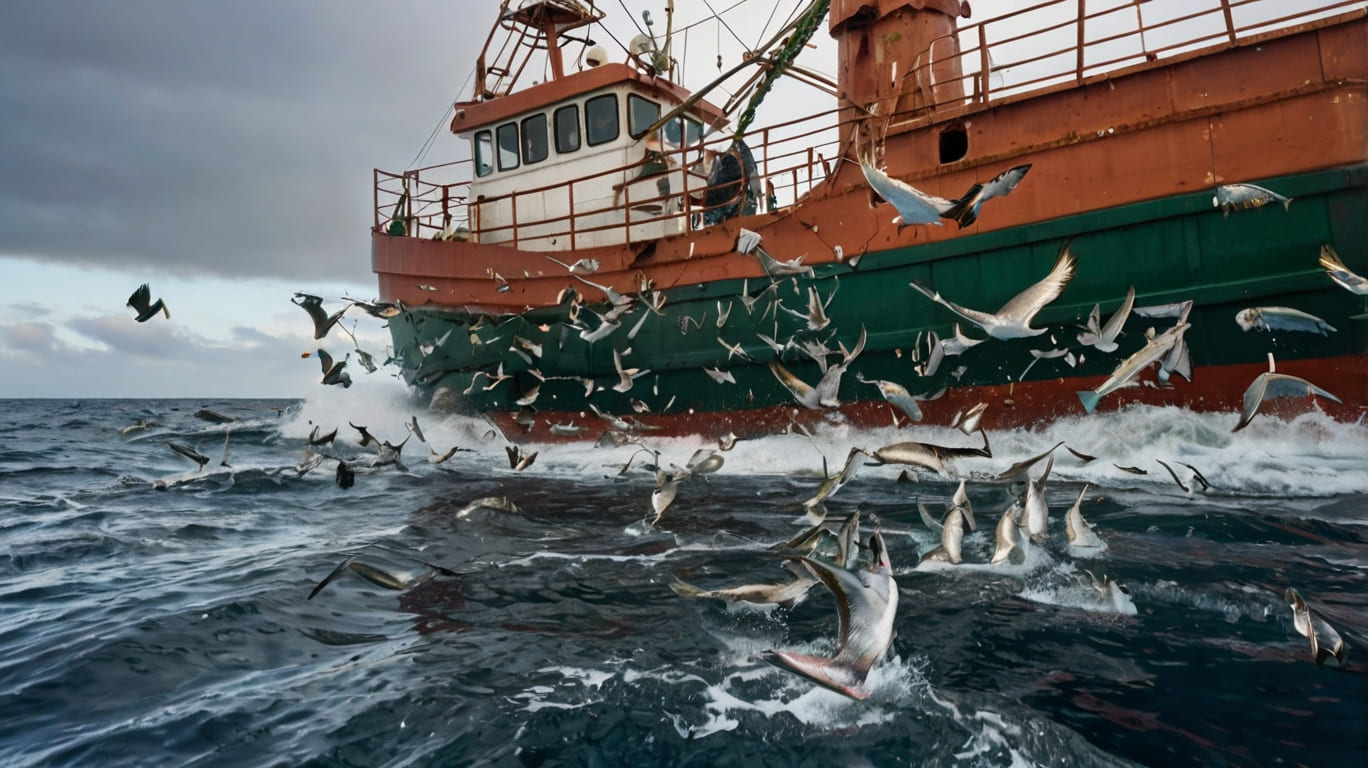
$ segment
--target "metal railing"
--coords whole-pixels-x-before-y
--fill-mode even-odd
[[[1091,77],[1206,48],[1230,46],[1250,38],[1322,20],[1368,5],[1361,0],[1315,1],[1302,0],[1048,0],[962,27],[958,31],[958,52],[963,97],[936,98],[936,94],[927,94],[925,110],[986,104],[1056,86],[1078,84]],[[940,62],[934,44],[909,76],[929,80],[931,67]]]

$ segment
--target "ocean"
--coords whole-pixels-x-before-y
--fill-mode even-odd
[[[993,457],[954,459],[976,514],[978,530],[965,534],[961,564],[918,562],[940,539],[920,518],[918,502],[940,518],[959,483],[890,466],[866,466],[825,504],[833,521],[860,511],[866,535],[878,519],[900,593],[891,650],[870,671],[868,699],[852,701],[758,658],[768,648],[828,656],[836,650],[837,602],[820,583],[793,607],[756,606],[676,595],[676,579],[707,589],[785,580],[784,554],[772,547],[798,534],[802,505],[855,446],[871,450],[902,439],[977,446],[959,432],[919,426],[860,432],[841,426],[738,443],[716,473],[689,477],[655,526],[648,524],[655,478],[638,446],[521,446],[538,457],[519,473],[510,468],[503,441],[480,419],[424,412],[398,388],[329,388],[305,400],[12,400],[0,406],[0,761],[5,766],[646,766],[1105,766],[1368,765],[1368,425],[1335,423],[1314,411],[1287,421],[1265,416],[1232,435],[1236,415],[1137,407],[1031,430],[989,430]],[[990,566],[995,525],[1018,489],[994,477],[1061,440],[1093,461],[1059,448],[1044,493],[1050,509],[1048,537],[1020,562]],[[1283,594],[1291,586],[1351,645],[1345,667],[1316,666]],[[312,429],[339,430],[326,450],[356,471],[351,488],[338,486],[335,459],[300,474]],[[1079,498],[1107,549],[1080,553],[1066,542],[1064,513]],[[350,422],[397,444],[415,415],[426,442],[411,436],[396,463],[378,465]],[[661,465],[684,464],[703,441],[645,437]],[[467,508],[472,499],[503,496],[517,509]],[[209,458],[203,469],[169,448],[181,442]],[[1127,588],[1104,596],[1091,582],[1105,578]],[[195,417],[202,407],[233,418],[226,424]],[[1179,470],[1186,492],[1158,462]],[[428,458],[461,447],[443,464]],[[1203,492],[1188,464],[1211,484]]]

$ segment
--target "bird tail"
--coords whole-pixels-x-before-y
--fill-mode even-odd
[[[1101,396],[1094,391],[1078,391],[1077,394],[1087,413],[1091,414],[1100,400]]]
[[[163,303],[162,307],[162,311],[166,319],[170,319],[169,308]]]
[[[961,229],[971,225],[976,221],[977,212],[972,203],[982,189],[982,184],[976,182],[962,197],[954,201],[950,208],[941,214],[943,218],[955,220]]]

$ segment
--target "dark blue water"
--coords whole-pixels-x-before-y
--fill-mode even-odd
[[[409,439],[398,466],[364,469],[373,458],[347,420],[397,443],[413,410],[401,393],[351,390],[295,401],[12,401],[0,403],[0,764],[9,765],[1368,765],[1368,426],[1335,424],[1314,413],[1289,423],[1267,418],[1232,436],[1235,414],[1197,416],[1169,409],[1134,410],[1040,430],[993,433],[994,458],[959,461],[979,523],[958,566],[917,564],[938,538],[919,521],[917,499],[939,516],[956,484],[933,475],[899,484],[897,468],[867,467],[828,503],[832,516],[879,516],[901,593],[892,653],[872,670],[870,699],[851,701],[756,659],[766,648],[832,653],[836,632],[835,601],[820,585],[793,609],[740,608],[677,596],[668,586],[676,577],[707,588],[785,579],[773,543],[789,538],[826,460],[836,468],[852,445],[873,449],[899,438],[953,442],[947,430],[855,433],[836,425],[812,438],[789,436],[740,443],[717,474],[688,479],[656,528],[643,525],[655,479],[641,468],[618,473],[636,448],[543,447],[533,467],[515,474],[483,421],[417,412],[428,444]],[[1046,490],[1051,510],[1049,540],[1020,565],[989,566],[994,523],[1010,503],[1009,488],[987,478],[1060,439],[1099,458],[1086,465],[1061,450]],[[1317,668],[1282,596],[1292,585],[1353,645],[1346,668]],[[298,472],[311,426],[341,429],[330,451],[359,467],[352,489],[337,486],[333,459],[302,475]],[[1088,481],[1083,510],[1109,547],[1090,556],[1069,550],[1062,516]],[[1155,460],[1193,464],[1215,487],[1207,493],[1184,494]],[[347,568],[312,600],[307,595],[351,556],[402,583],[402,590],[380,587]],[[645,440],[681,465],[701,442]],[[519,511],[456,511],[488,495],[508,496]],[[1104,601],[1083,571],[1124,584],[1130,595]],[[202,471],[166,446],[183,441],[211,458]],[[202,406],[236,418],[226,426],[194,418]],[[468,448],[440,466],[427,458],[454,445]],[[120,435],[139,419],[152,426]]]

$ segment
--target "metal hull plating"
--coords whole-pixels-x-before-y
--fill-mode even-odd
[[[609,337],[591,343],[566,324],[568,308],[559,306],[506,315],[432,307],[411,308],[389,322],[397,355],[410,382],[446,407],[490,414],[506,429],[528,430],[535,439],[594,439],[604,432],[651,428],[670,434],[753,435],[834,419],[881,426],[907,418],[885,402],[871,380],[897,381],[921,400],[925,423],[946,423],[959,411],[987,401],[992,426],[1020,425],[1085,413],[1075,391],[1094,388],[1144,342],[1147,327],[1163,332],[1175,319],[1131,316],[1113,353],[1081,345],[1076,337],[1095,303],[1105,321],[1133,284],[1136,308],[1193,301],[1186,338],[1194,368],[1191,382],[1175,377],[1165,386],[1142,384],[1103,397],[1102,410],[1137,401],[1204,410],[1238,411],[1245,386],[1275,358],[1279,371],[1302,376],[1340,396],[1345,404],[1319,403],[1338,418],[1358,419],[1368,401],[1368,321],[1364,299],[1335,286],[1316,262],[1323,243],[1334,245],[1353,270],[1364,271],[1362,243],[1368,242],[1368,164],[1260,181],[1295,198],[1293,204],[1224,213],[1212,207],[1209,190],[946,241],[867,253],[854,268],[847,262],[818,265],[811,276],[715,281],[670,288],[659,314],[638,302]],[[957,322],[974,339],[984,334],[907,286],[915,279],[962,305],[991,311],[1046,274],[1064,242],[1078,259],[1075,275],[1060,297],[1041,312],[1033,325],[1049,329],[1035,338],[987,341],[942,359],[930,375],[930,332],[949,339]],[[840,407],[811,409],[800,405],[767,365],[777,354],[758,337],[825,344],[831,366],[855,347],[863,329],[866,347],[849,363],[836,392]],[[1243,308],[1285,306],[1314,314],[1337,329],[1331,333],[1243,331],[1233,318]],[[811,385],[823,372],[810,355],[791,349],[777,355],[785,367]],[[810,286],[824,302],[829,325],[813,331],[807,319]],[[648,370],[625,386],[613,363],[616,348],[624,367]],[[1031,351],[1070,350],[1068,357],[1036,359]],[[718,382],[705,368],[735,380]],[[587,306],[606,313],[608,303]]]

